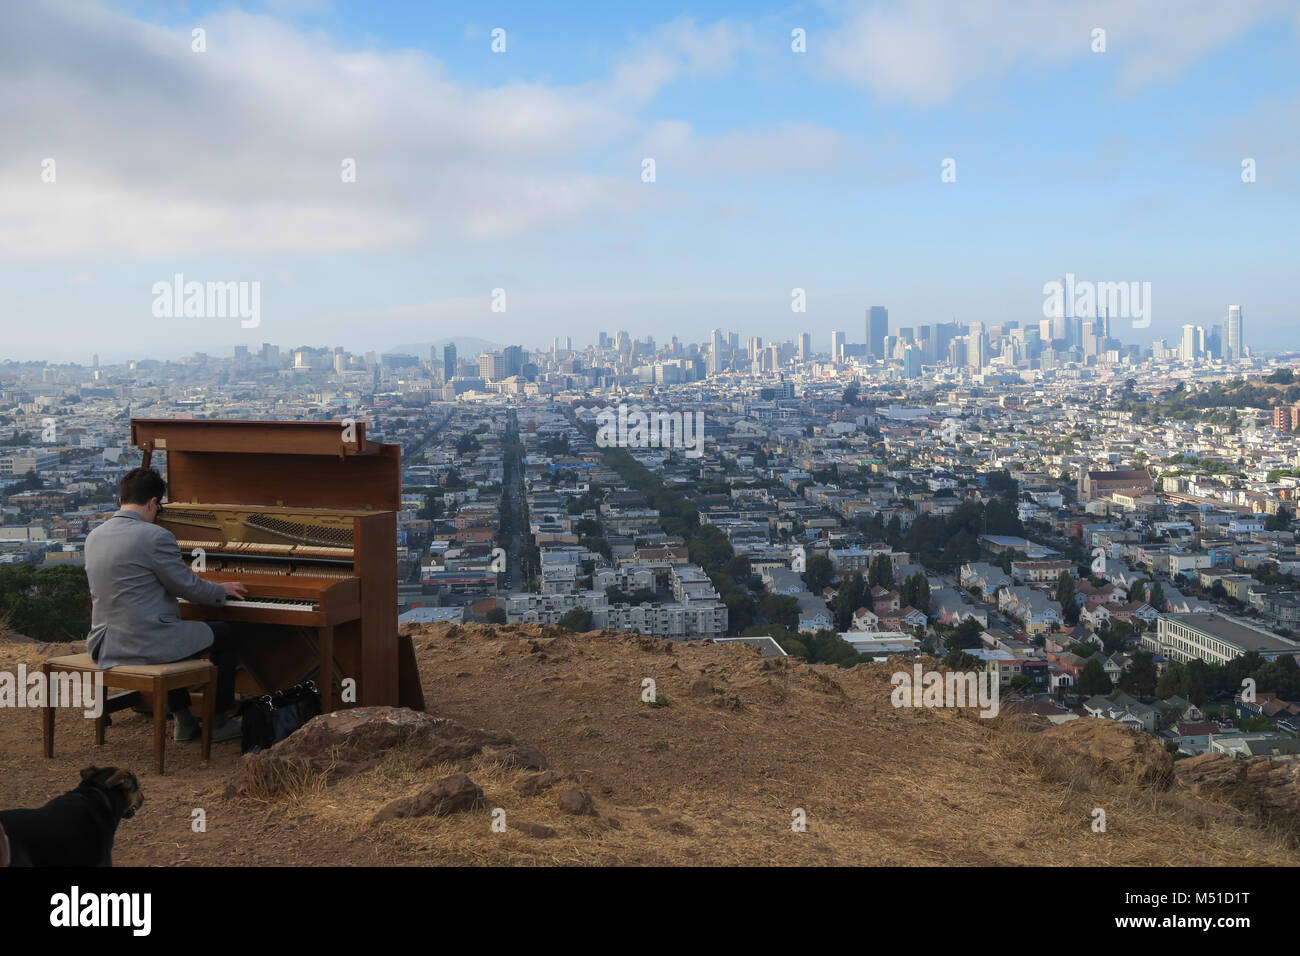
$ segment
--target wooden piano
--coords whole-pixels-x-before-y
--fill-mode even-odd
[[[180,602],[183,619],[237,621],[244,636],[240,691],[255,693],[284,689],[310,677],[318,682],[324,711],[351,705],[396,705],[425,709],[411,640],[397,634],[396,513],[400,506],[400,446],[367,441],[364,423],[132,419],[131,443],[142,450],[146,468],[154,451],[165,452],[169,496],[156,522],[175,534],[183,557],[206,581],[239,581],[247,587],[248,599],[213,608]],[[355,680],[356,699],[344,699],[347,679]]]

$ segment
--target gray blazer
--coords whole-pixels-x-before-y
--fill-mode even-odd
[[[202,622],[180,620],[177,596],[199,605],[225,605],[226,595],[223,586],[202,580],[185,564],[173,533],[124,508],[95,528],[87,537],[85,545],[85,566],[93,603],[91,629],[87,637],[88,651],[101,669],[124,664],[168,663],[185,659],[210,646],[214,639],[212,629]]]

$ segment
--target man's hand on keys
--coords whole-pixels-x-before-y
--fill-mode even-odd
[[[247,590],[243,584],[239,582],[224,582],[223,587],[226,593],[227,599],[232,599],[241,600],[247,598]]]

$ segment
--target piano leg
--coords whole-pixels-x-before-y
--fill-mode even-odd
[[[320,664],[319,670],[322,713],[329,713],[334,709],[333,692],[334,644],[334,630],[332,626],[318,628],[318,644]]]

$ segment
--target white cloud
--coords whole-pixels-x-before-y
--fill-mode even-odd
[[[843,137],[836,131],[810,123],[787,123],[765,128],[736,130],[713,136],[697,137],[688,123],[675,121],[657,123],[645,139],[644,154],[655,158],[659,177],[664,183],[682,179],[736,179],[786,173],[824,172],[837,166],[844,157]]]
[[[925,105],[947,103],[961,87],[987,77],[999,77],[1018,65],[1047,69],[1091,57],[1114,57],[1120,62],[1119,88],[1127,93],[1151,83],[1169,80],[1206,51],[1227,43],[1266,18],[1290,9],[1282,0],[1240,0],[1229,5],[1215,0],[1096,0],[1036,0],[1031,4],[1013,0],[891,0],[866,7],[857,4],[843,25],[827,38],[821,60],[815,59],[817,47],[810,43],[811,62],[826,75],[865,87],[880,97]],[[1093,28],[1106,30],[1106,52],[1098,55],[1091,50]]]
[[[70,255],[255,254],[285,250],[307,254],[390,247],[434,236],[500,237],[564,226],[595,212],[633,209],[641,201],[632,176],[600,175],[583,168],[584,155],[630,133],[637,119],[612,93],[595,85],[565,88],[521,81],[479,90],[453,81],[434,58],[417,51],[340,50],[321,34],[303,34],[276,19],[230,10],[203,17],[208,51],[192,53],[189,29],[170,29],[137,21],[93,3],[52,0],[0,8],[0,111],[9,148],[0,153],[0,255],[17,260]],[[56,183],[41,182],[41,161],[48,156],[57,162]],[[345,157],[357,161],[357,182],[344,184],[340,174]]]

